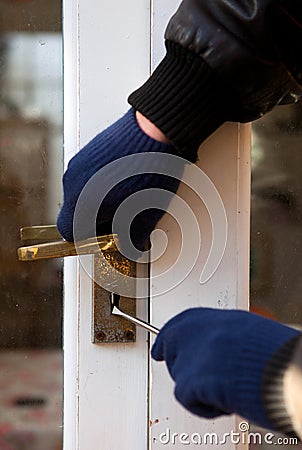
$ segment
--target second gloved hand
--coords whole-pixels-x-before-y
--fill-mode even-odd
[[[207,418],[211,418],[226,414],[236,413],[265,428],[274,428],[265,410],[262,395],[262,377],[266,366],[273,354],[285,344],[300,333],[293,329],[249,312],[236,310],[221,310],[206,308],[195,308],[183,312],[172,319],[163,327],[158,336],[152,349],[152,357],[158,361],[165,361],[171,376],[175,382],[175,395],[178,401],[187,409],[194,414]]]

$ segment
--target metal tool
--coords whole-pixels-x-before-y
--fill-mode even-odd
[[[130,315],[124,312],[119,309],[119,301],[120,297],[118,294],[112,293],[111,294],[110,298],[111,300],[111,314],[116,315],[123,317],[137,325],[141,326],[142,327],[148,331],[153,333],[157,335],[159,333],[159,329],[150,324],[149,323],[137,318]]]

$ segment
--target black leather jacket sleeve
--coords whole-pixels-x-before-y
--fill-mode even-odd
[[[176,12],[170,20],[165,33],[167,55],[148,81],[129,97],[129,102],[143,113],[167,135],[177,148],[186,150],[179,152],[187,155],[188,149],[198,146],[210,133],[226,120],[245,122],[256,119],[272,109],[275,105],[299,101],[302,95],[302,4],[299,0],[183,0]]]
[[[230,84],[240,97],[247,111],[246,119],[253,118],[254,111],[260,103],[262,109],[256,112],[256,117],[261,113],[265,113],[277,104],[284,102],[294,102],[301,93],[301,89],[294,74],[301,76],[297,68],[298,64],[302,69],[302,23],[298,20],[301,15],[302,5],[299,1],[292,2],[284,1],[284,5],[273,0],[184,0],[178,10],[169,23],[165,34],[165,38],[177,43],[203,58],[209,66]],[[286,47],[282,53],[282,41],[287,37],[292,37],[288,43],[288,51],[290,48],[294,61],[285,61]],[[299,33],[300,40],[295,37],[294,32]],[[287,5],[291,4],[292,13]],[[295,67],[297,72],[292,72]]]

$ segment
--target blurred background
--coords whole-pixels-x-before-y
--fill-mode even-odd
[[[276,108],[270,114],[253,123],[251,221],[251,290],[250,295],[251,309],[279,321],[302,327],[302,309],[301,305],[302,279],[301,275],[302,267],[302,104],[298,103],[290,106],[280,106]]]
[[[261,119],[253,123],[252,164],[251,226],[251,261],[250,284],[250,310],[298,328],[302,329],[302,212],[302,104],[278,107]],[[265,450],[271,447],[267,444],[260,444],[249,445],[251,449],[260,449]],[[302,445],[284,445],[279,448],[295,449],[302,448]]]
[[[62,261],[18,262],[16,251],[22,243],[18,235],[21,227],[55,223],[61,200],[61,184],[63,151],[62,136],[62,8],[61,1],[29,0],[0,0],[0,207],[1,211],[0,232],[0,291],[1,295],[0,350],[0,450],[60,450],[62,446]]]

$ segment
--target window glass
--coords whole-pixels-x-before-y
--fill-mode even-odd
[[[21,242],[19,232],[21,227],[55,223],[61,200],[62,154],[62,59],[61,4],[55,0],[51,5],[33,0],[29,2],[19,1],[1,2],[0,41],[0,204],[1,211],[0,232],[0,281],[1,303],[0,344],[0,449],[17,450],[62,450],[62,260],[49,260],[30,262],[19,262],[17,256],[17,248],[27,243]]]
[[[302,265],[302,104],[275,107],[272,112],[253,124],[252,165],[251,229],[251,242],[250,307],[252,311],[298,328],[302,329],[302,310],[301,303],[302,281],[301,273]],[[269,444],[258,443],[249,447],[253,449],[267,449]],[[287,448],[293,448],[297,449],[297,445],[293,446],[287,445]]]

